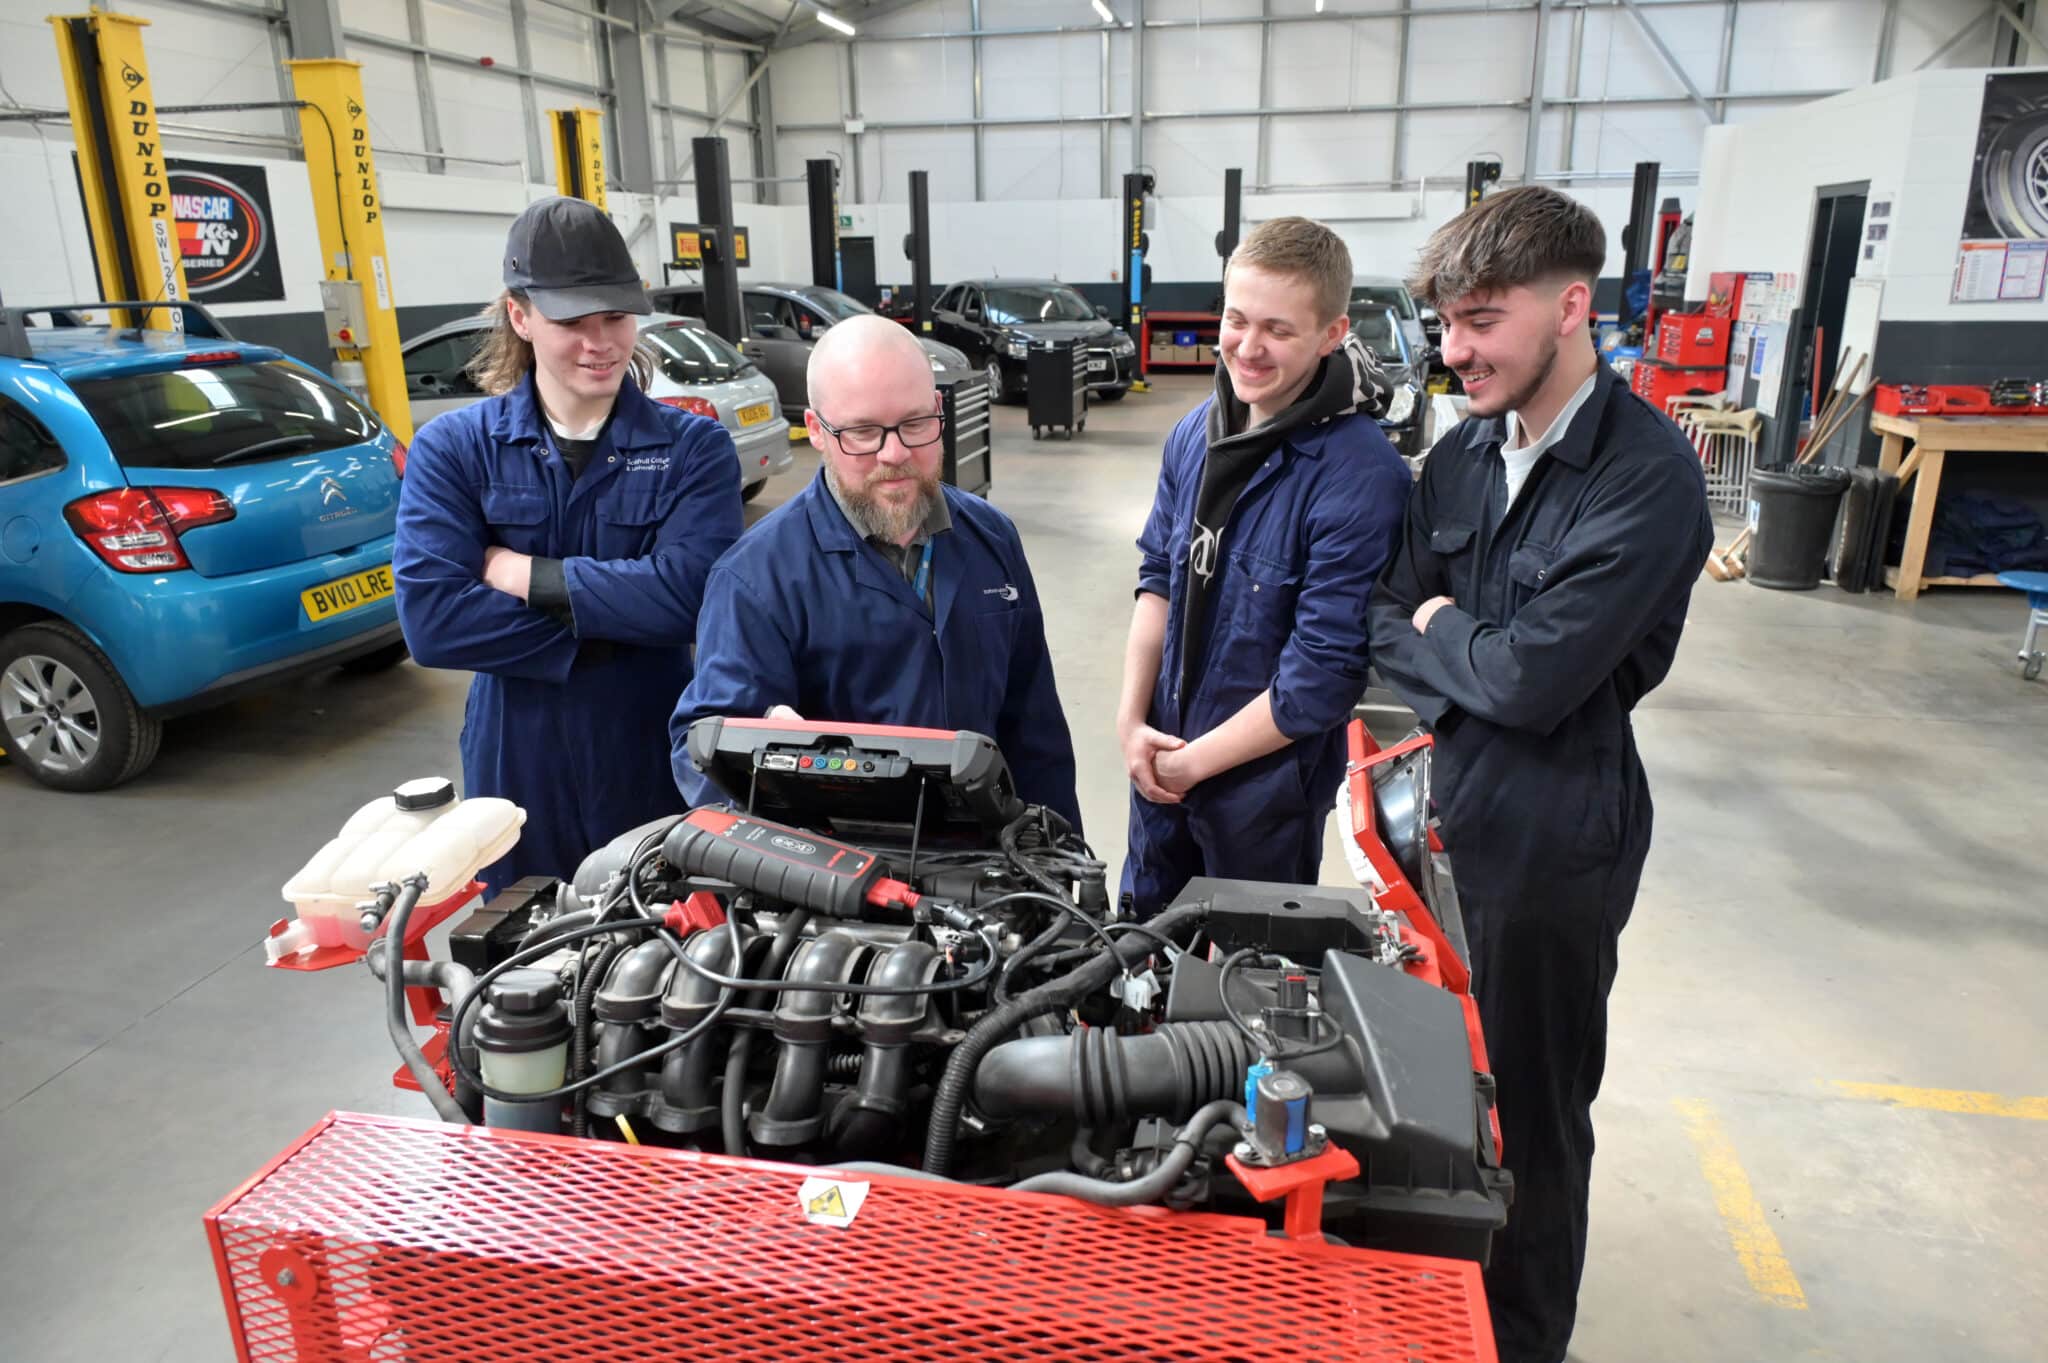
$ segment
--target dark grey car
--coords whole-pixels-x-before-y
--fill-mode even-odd
[[[939,339],[957,347],[985,370],[993,402],[1019,396],[1025,391],[1026,361],[1032,342],[1071,341],[1086,353],[1088,390],[1092,401],[1117,401],[1127,393],[1138,376],[1137,350],[1128,335],[1108,322],[1106,310],[1092,306],[1068,284],[1040,279],[984,279],[958,282],[945,289],[933,303],[933,321]]]
[[[741,298],[748,334],[738,346],[776,385],[783,413],[792,423],[800,422],[807,403],[806,373],[811,349],[823,331],[844,318],[872,313],[872,309],[845,294],[825,286],[749,282],[742,285]],[[968,377],[974,372],[966,356],[953,347],[929,338],[920,340],[932,365],[935,381],[943,385]],[[703,316],[703,288],[686,285],[649,290],[657,308],[694,316]]]
[[[1395,389],[1388,411],[1378,420],[1383,432],[1403,457],[1412,461],[1425,453],[1425,426],[1428,410],[1425,367],[1409,342],[1408,335],[1395,309],[1354,301],[1349,308],[1350,328],[1376,356]]]

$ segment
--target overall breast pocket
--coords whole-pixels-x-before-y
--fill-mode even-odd
[[[534,486],[493,484],[484,489],[480,502],[490,542],[523,554],[547,556],[549,547],[546,541],[546,522],[548,518],[548,501],[544,490]]]
[[[1555,557],[1555,549],[1550,545],[1525,542],[1511,552],[1508,564],[1508,573],[1511,583],[1510,610],[1518,610],[1548,585],[1551,570]]]
[[[1239,550],[1226,553],[1220,594],[1213,620],[1210,652],[1217,674],[1212,680],[1230,689],[1262,688],[1272,681],[1279,655],[1292,631],[1301,574],[1289,565]],[[1213,694],[1218,690],[1213,684],[1203,688]]]
[[[668,509],[658,494],[651,491],[621,496],[599,508],[596,532],[596,557],[608,559],[642,557],[651,552]]]
[[[1472,526],[1446,522],[1431,528],[1429,542],[1430,553],[1436,557],[1441,573],[1441,589],[1444,594],[1463,600],[1473,595],[1472,568],[1475,531]]]

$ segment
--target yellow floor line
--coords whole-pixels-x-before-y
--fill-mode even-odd
[[[2048,1121],[2048,1097],[2030,1096],[2015,1097],[1987,1092],[1935,1089],[1834,1080],[1834,1086],[1846,1096],[1891,1104],[1897,1106],[1961,1114],[2006,1117]]]
[[[1709,1104],[1699,1100],[1673,1100],[1696,1148],[1697,1156],[1738,1259],[1753,1289],[1769,1303],[1794,1310],[1807,1310],[1806,1296],[1753,1190],[1733,1146]]]

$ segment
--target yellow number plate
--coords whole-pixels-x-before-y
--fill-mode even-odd
[[[390,565],[383,565],[376,568],[306,590],[301,593],[302,604],[310,620],[318,622],[392,596],[394,588]]]
[[[741,407],[737,414],[740,424],[744,427],[762,423],[772,419],[772,405],[764,402]]]

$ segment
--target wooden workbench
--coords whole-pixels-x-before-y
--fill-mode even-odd
[[[1923,570],[1945,463],[1948,455],[1981,452],[2016,452],[2048,455],[2048,417],[1998,416],[1935,417],[1873,413],[1869,428],[1883,436],[1880,464],[1882,471],[1895,474],[1903,484],[1914,481],[1907,532],[1899,567],[1886,569],[1886,580],[1901,600],[1913,600],[1925,586],[2000,586],[1997,575],[1924,577]]]

